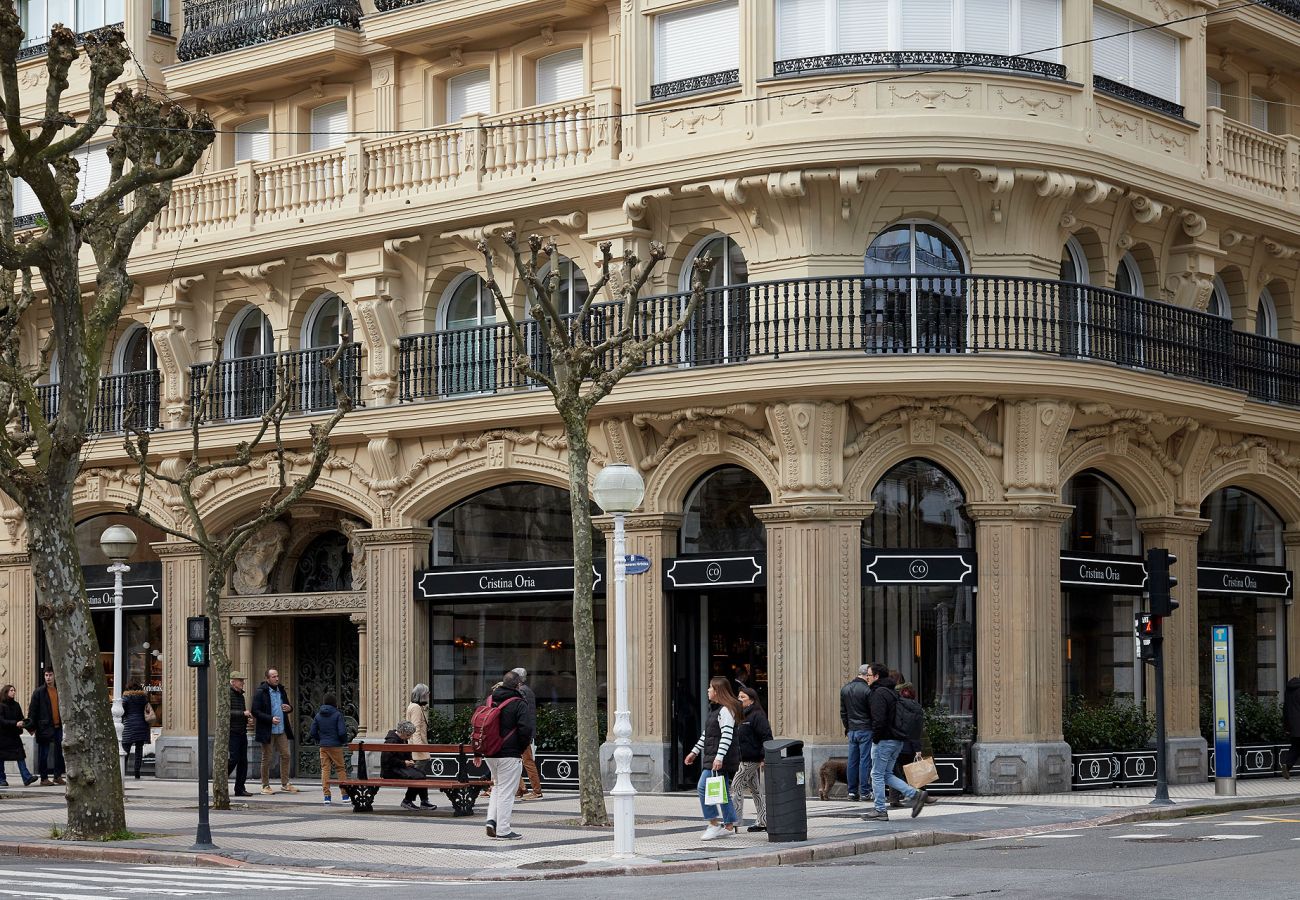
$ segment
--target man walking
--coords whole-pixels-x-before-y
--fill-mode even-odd
[[[275,794],[270,785],[270,773],[273,754],[279,756],[281,784],[284,792],[295,793],[299,790],[290,783],[290,742],[294,736],[292,728],[286,718],[293,708],[287,701],[288,692],[281,683],[278,671],[273,668],[267,668],[265,676],[254,697],[252,711],[255,720],[255,739],[262,747],[261,770],[261,794]]]
[[[848,741],[848,758],[846,773],[849,800],[866,799],[871,792],[870,784],[872,736],[868,698],[870,690],[867,680],[869,666],[864,664],[859,667],[857,676],[842,687],[840,694],[840,714]]]
[[[521,758],[523,771],[532,785],[531,799],[539,799],[543,797],[539,770],[534,757],[532,744],[524,748]],[[528,716],[529,727],[535,735],[536,727],[536,695],[526,683],[527,671],[522,666],[512,670],[520,679],[518,689],[524,700]],[[515,799],[525,798],[527,794],[524,776],[521,776]]]
[[[515,788],[522,774],[522,752],[532,742],[533,726],[529,719],[526,704],[519,690],[520,678],[516,672],[510,670],[505,676],[500,687],[493,691],[490,699],[494,707],[499,707],[499,733],[502,745],[486,761],[493,777],[494,789],[490,796],[487,814],[486,830],[489,837],[516,841],[521,835],[511,830],[510,823],[515,797]]]
[[[1287,683],[1284,696],[1283,712],[1284,726],[1290,741],[1289,750],[1284,753],[1285,762],[1281,762],[1282,776],[1289,781],[1291,768],[1300,763],[1300,677],[1293,677]]]
[[[874,799],[874,810],[861,817],[865,820],[888,820],[886,785],[899,791],[912,808],[912,817],[918,816],[927,798],[926,792],[917,790],[895,775],[893,769],[907,735],[897,735],[893,728],[895,709],[898,699],[894,689],[896,684],[887,667],[879,663],[871,663],[866,679],[870,689],[868,697],[872,737],[872,779]]]
[[[63,732],[55,674],[52,668],[47,668],[44,673],[44,684],[34,691],[29,704],[28,715],[38,748],[38,766],[40,778],[40,786],[65,785],[65,764],[62,750]],[[52,773],[54,782],[49,779]]]
[[[248,761],[247,728],[253,720],[252,714],[247,708],[245,694],[245,674],[239,671],[232,671],[230,675],[230,704],[228,749],[229,747],[228,776],[233,772],[235,776],[235,787],[234,796],[253,796],[246,789]]]

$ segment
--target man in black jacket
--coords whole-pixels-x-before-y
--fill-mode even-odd
[[[871,792],[870,781],[872,736],[867,698],[870,690],[866,680],[869,666],[864,664],[859,667],[857,676],[842,687],[840,694],[840,714],[848,741],[848,758],[846,772],[849,800],[866,799]]]
[[[299,790],[290,783],[290,742],[295,738],[288,714],[294,708],[288,701],[289,693],[280,680],[278,670],[270,668],[266,670],[266,680],[260,684],[253,698],[252,713],[255,720],[255,738],[262,748],[261,771],[261,794],[274,794],[269,784],[272,756],[278,754],[280,759],[280,773],[283,791],[295,793]]]
[[[247,729],[253,718],[252,713],[247,710],[245,694],[245,674],[239,671],[232,671],[230,675],[229,747],[228,774],[234,772],[236,780],[234,796],[253,796],[246,789],[248,758]]]
[[[55,674],[52,668],[47,668],[44,673],[44,684],[33,691],[28,708],[29,727],[34,734],[38,749],[38,765],[41,787],[49,786],[52,773],[54,785],[65,785],[65,766],[62,749],[63,731]]]
[[[510,840],[520,839],[521,835],[511,830],[510,820],[515,798],[515,792],[522,775],[522,751],[532,743],[534,728],[525,700],[519,689],[521,682],[519,675],[512,671],[506,673],[501,684],[491,695],[492,705],[501,707],[499,726],[502,743],[498,751],[486,760],[493,777],[493,789],[488,804],[486,830],[489,837]]]
[[[912,817],[918,816],[926,800],[926,793],[915,789],[894,774],[894,766],[903,745],[903,736],[895,734],[892,726],[897,698],[895,691],[896,682],[889,674],[888,666],[871,662],[867,680],[871,690],[868,696],[872,734],[872,779],[874,798],[874,810],[863,816],[863,820],[888,820],[886,785],[899,791],[912,807]]]

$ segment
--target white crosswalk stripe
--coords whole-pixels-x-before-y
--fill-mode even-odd
[[[1170,836],[1165,833],[1134,833],[1128,834],[1111,835],[1111,839],[1130,840],[1147,840]]]
[[[1233,834],[1213,834],[1201,836],[1202,840],[1214,840],[1218,841],[1229,840],[1245,840],[1258,838],[1261,835]]]

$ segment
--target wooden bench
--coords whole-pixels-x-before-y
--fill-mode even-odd
[[[374,799],[381,787],[418,788],[429,788],[441,791],[450,800],[455,817],[473,815],[476,799],[481,792],[493,784],[485,764],[474,765],[472,753],[468,753],[465,744],[392,744],[381,742],[356,741],[347,747],[356,753],[356,777],[346,778],[338,782],[356,812],[372,812]],[[446,757],[454,757],[454,770],[445,777],[439,773],[420,779],[369,778],[366,757],[366,752],[397,752],[405,754],[424,753],[433,755],[435,766],[445,768],[449,761]]]

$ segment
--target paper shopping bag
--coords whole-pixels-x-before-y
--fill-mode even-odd
[[[726,778],[722,776],[711,776],[706,780],[705,791],[705,803],[709,805],[725,805],[728,801]]]
[[[937,770],[931,757],[921,757],[916,761],[904,765],[905,780],[913,787],[919,789],[939,779]]]

